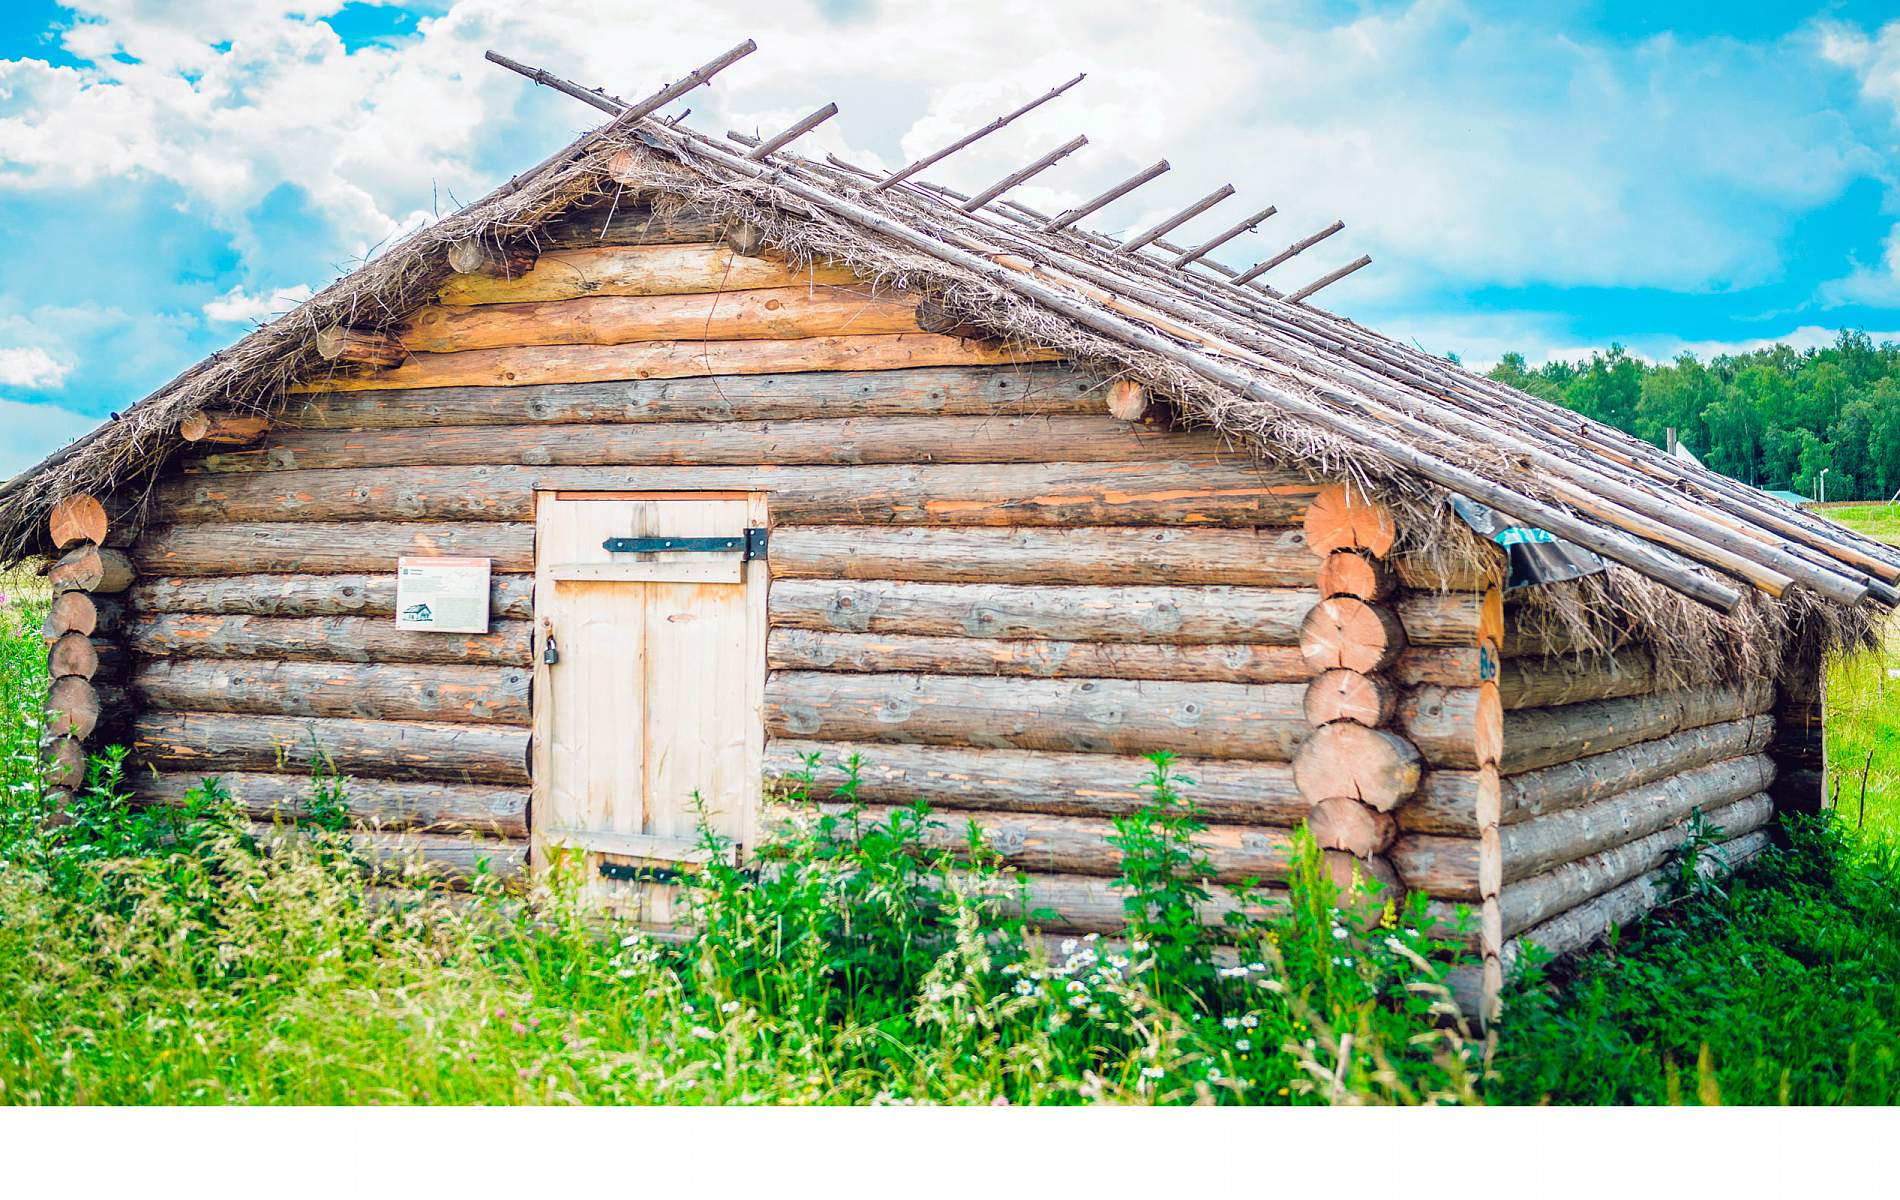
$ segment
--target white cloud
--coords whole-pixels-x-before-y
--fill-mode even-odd
[[[50,389],[60,386],[71,367],[57,360],[44,349],[37,347],[0,348],[0,386],[32,390]]]
[[[266,322],[287,312],[313,295],[312,288],[306,284],[270,292],[247,292],[240,286],[234,286],[221,296],[204,304],[203,311],[208,319],[218,322]]]
[[[1886,24],[1871,36],[1855,26],[1829,22],[1819,26],[1821,55],[1828,61],[1851,70],[1859,76],[1861,93],[1867,100],[1891,105],[1896,121],[1900,121],[1900,20]]]
[[[1261,11],[1232,2],[1171,7],[1164,38],[1143,0],[1056,0],[1013,8],[1007,21],[981,6],[894,4],[839,22],[813,0],[625,4],[606,21],[597,0],[461,0],[405,42],[348,53],[328,28],[292,18],[339,4],[143,4],[133,0],[79,0],[84,19],[64,39],[88,68],[0,62],[0,185],[78,188],[108,176],[154,176],[179,184],[232,230],[251,279],[267,274],[271,247],[243,215],[281,182],[294,181],[333,228],[338,259],[374,244],[441,193],[467,200],[486,189],[498,165],[522,169],[596,116],[481,61],[488,46],[624,95],[639,94],[750,34],[762,49],[690,99],[701,130],[778,128],[830,98],[844,111],[803,143],[886,163],[930,149],[1080,69],[1092,77],[1069,95],[932,171],[950,185],[981,186],[1079,131],[1093,144],[1020,194],[1028,202],[1057,207],[1167,155],[1175,172],[1101,215],[1104,228],[1132,227],[1231,179],[1242,193],[1188,229],[1214,228],[1249,205],[1279,202],[1283,214],[1232,249],[1234,259],[1270,252],[1339,216],[1349,229],[1270,277],[1291,287],[1368,250],[1379,261],[1328,294],[1336,305],[1473,282],[1701,288],[1754,281],[1775,271],[1777,242],[1793,213],[1834,194],[1863,163],[1847,132],[1802,101],[1814,40],[1755,48],[1724,40],[1589,45],[1452,0],[1427,0],[1337,23],[1320,4],[1291,1]],[[1848,54],[1835,30],[1817,53]]]

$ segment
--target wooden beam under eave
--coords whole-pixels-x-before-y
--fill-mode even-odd
[[[204,409],[189,415],[180,422],[179,435],[185,442],[224,445],[246,445],[261,439],[271,428],[271,418],[255,414],[221,410]]]

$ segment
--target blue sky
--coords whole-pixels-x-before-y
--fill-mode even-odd
[[[1900,338],[1900,16],[1886,3],[1495,2],[1491,0],[1235,0],[1173,5],[1164,29],[1146,0],[1050,0],[1000,16],[966,0],[714,0],[698,3],[472,0],[416,5],[267,0],[9,0],[0,15],[0,478],[13,473],[360,262],[398,234],[483,192],[589,124],[589,110],[482,62],[489,47],[625,94],[647,90],[748,35],[761,51],[692,98],[692,124],[709,131],[779,127],[831,98],[844,110],[806,144],[889,165],[946,141],[1080,69],[1092,76],[1081,88],[931,173],[950,185],[978,187],[1081,131],[1092,145],[1024,191],[1025,201],[1060,207],[1165,155],[1175,170],[1100,215],[1099,228],[1130,229],[1230,181],[1241,193],[1191,230],[1276,202],[1282,212],[1227,256],[1243,265],[1338,217],[1348,230],[1268,277],[1289,288],[1367,251],[1375,265],[1325,293],[1327,306],[1434,351],[1485,365],[1510,348],[1540,359],[1620,342],[1651,357],[1825,341],[1844,326]]]

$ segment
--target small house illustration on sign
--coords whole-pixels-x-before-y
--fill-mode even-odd
[[[418,603],[403,610],[403,619],[412,622],[429,622],[433,620],[433,614],[428,604],[424,603]]]

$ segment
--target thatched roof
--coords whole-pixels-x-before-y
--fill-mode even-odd
[[[390,327],[430,300],[449,274],[448,247],[469,238],[528,243],[553,219],[573,209],[639,199],[659,209],[689,204],[753,226],[794,260],[841,260],[880,284],[925,292],[954,320],[1002,337],[1054,348],[1104,374],[1137,380],[1264,459],[1356,483],[1409,513],[1408,534],[1438,554],[1472,553],[1476,542],[1446,519],[1445,498],[1460,494],[1597,551],[1621,567],[1528,601],[1569,628],[1566,640],[1599,645],[1652,631],[1679,650],[1685,635],[1762,647],[1749,664],[1767,668],[1797,641],[1805,653],[1864,633],[1899,597],[1900,553],[1612,429],[1384,337],[1160,237],[1132,246],[1001,198],[981,204],[915,176],[879,189],[884,177],[832,158],[818,163],[781,149],[748,158],[749,139],[719,140],[652,116],[621,115],[477,203],[416,233],[282,317],[192,368],[111,422],[0,487],[0,560],[35,552],[48,507],[71,492],[136,492],[176,448],[179,422],[203,408],[274,411],[288,384],[319,379],[334,367],[315,352],[315,335],[331,326]],[[564,85],[610,112],[623,105]]]

